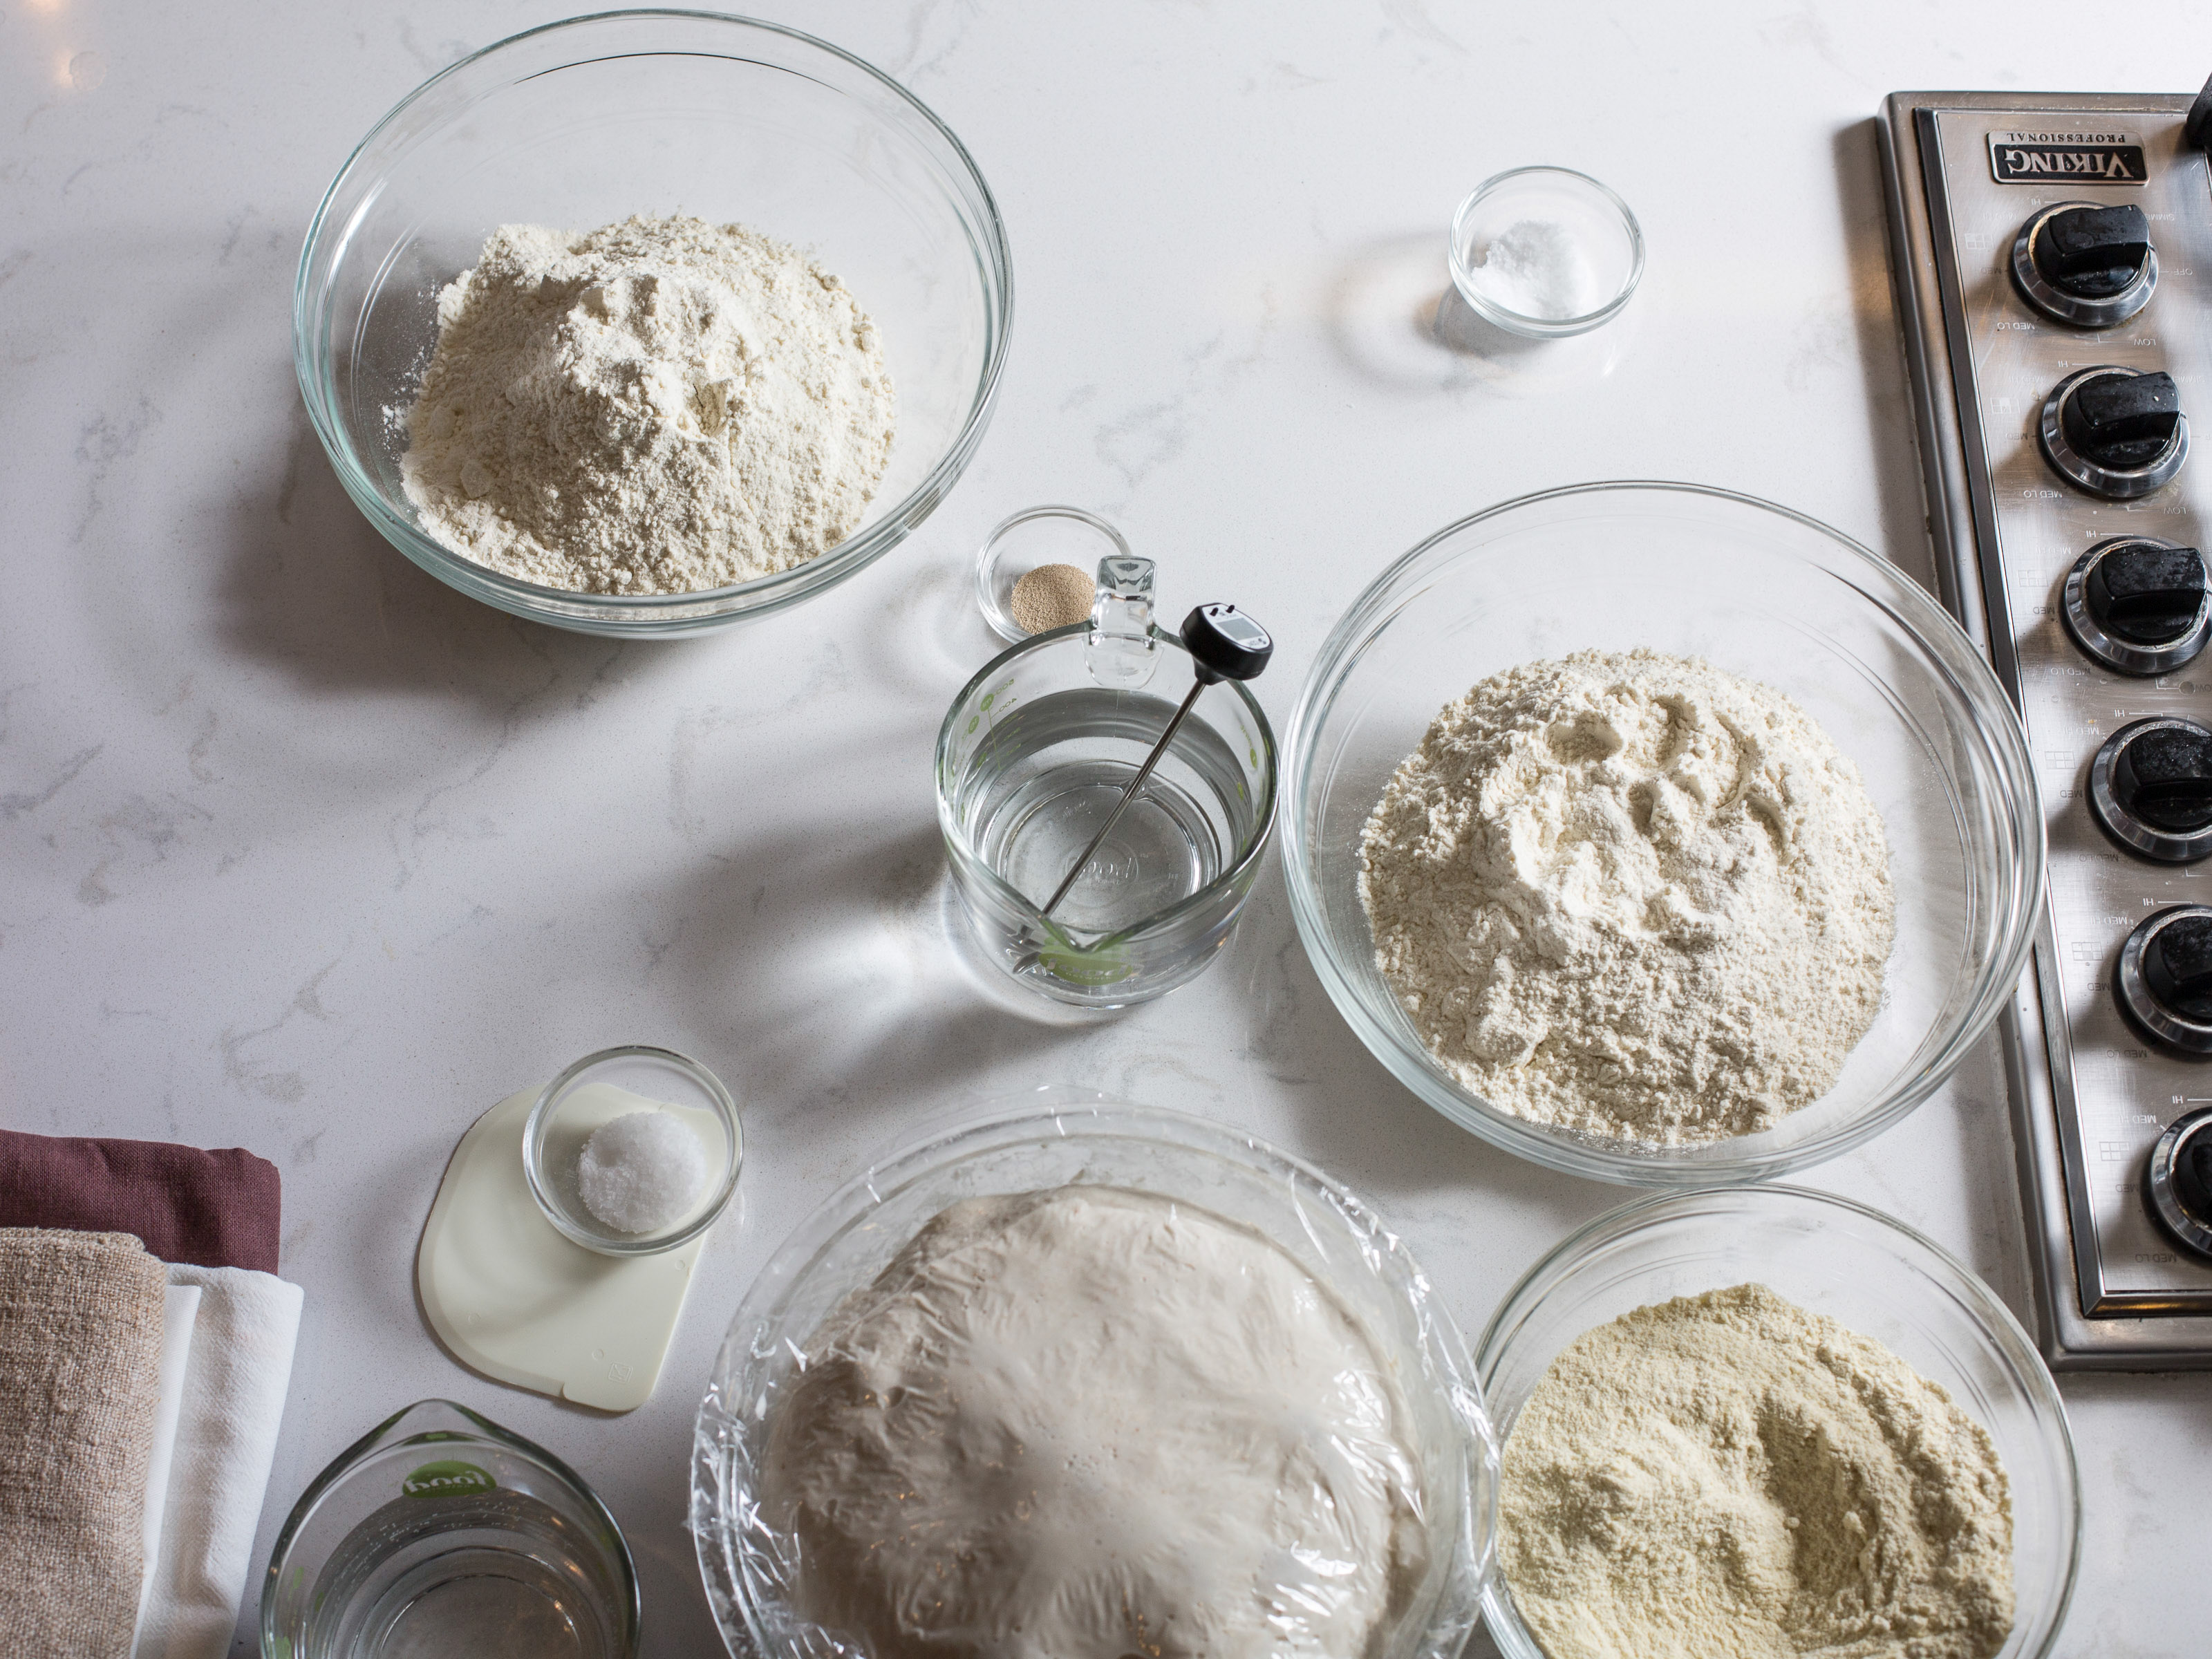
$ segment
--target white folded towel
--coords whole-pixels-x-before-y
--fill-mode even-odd
[[[201,1295],[198,1285],[173,1282],[166,1285],[164,1333],[159,1376],[160,1392],[148,1471],[143,1526],[143,1571],[137,1628],[143,1628],[148,1603],[157,1578],[161,1531],[177,1431],[185,1395],[191,1340]]]
[[[140,1612],[132,1659],[222,1659],[228,1655],[246,1583],[253,1566],[252,1548],[286,1398],[302,1301],[299,1287],[257,1270],[172,1264],[167,1269],[170,1285],[198,1287],[199,1304],[192,1322],[185,1380],[160,1527],[158,1555]]]

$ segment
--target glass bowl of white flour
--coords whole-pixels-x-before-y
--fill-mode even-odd
[[[343,486],[374,526],[410,559],[457,589],[512,613],[574,630],[635,637],[695,634],[799,602],[855,574],[897,546],[952,488],[981,438],[999,382],[1012,314],[1010,255],[997,208],[973,161],[946,126],[902,88],[858,59],[798,31],[738,17],[674,12],[629,12],[571,20],[511,38],[463,60],[406,97],[362,142],[331,185],[303,249],[295,299],[295,365],[307,410]],[[575,237],[643,216],[684,216],[688,222],[743,227],[842,283],[896,393],[896,421],[887,459],[872,449],[865,477],[786,476],[791,467],[854,467],[800,434],[761,443],[769,470],[688,510],[692,531],[720,546],[734,537],[800,552],[720,562],[656,551],[659,575],[562,585],[541,580],[547,562],[465,556],[449,526],[433,524],[403,474],[410,416],[440,338],[440,299],[503,226],[540,227]],[[509,442],[496,453],[500,487],[538,505],[578,494],[557,468],[534,465]],[[617,456],[591,488],[612,501],[629,485],[641,520],[671,517],[668,490],[639,487]],[[603,523],[578,560],[621,561],[622,525]],[[461,469],[454,498],[465,509],[484,476]],[[710,416],[753,392],[740,371]],[[776,509],[793,492],[803,501],[831,501],[830,513]],[[769,573],[684,591],[729,568]]]
[[[1942,1086],[2012,993],[2030,948],[2044,871],[2043,821],[2024,737],[1995,677],[1970,640],[1910,575],[1829,527],[1765,501],[1686,484],[1626,483],[1577,486],[1507,502],[1445,529],[1396,562],[1352,605],[1322,647],[1304,689],[1285,741],[1285,863],[1296,922],[1319,976],[1356,1034],[1407,1086],[1445,1116],[1522,1158],[1588,1178],[1677,1188],[1760,1180],[1826,1158],[1881,1133]],[[1714,1139],[1601,1132],[1510,1109],[1468,1084],[1480,1069],[1438,1058],[1384,971],[1362,891],[1363,836],[1379,802],[1443,706],[1504,671],[1588,651],[1626,654],[1642,649],[1692,659],[1780,693],[1813,720],[1861,778],[1886,837],[1895,931],[1855,1045],[1822,1056],[1829,1081],[1788,1109],[1743,1117]],[[1560,1054],[1664,1048],[1674,1029],[1746,1031],[1737,1010],[1700,1004],[1680,1026],[1633,999],[1610,1012],[1620,1030],[1554,1031],[1534,1062],[1567,1070]],[[1561,896],[1504,895],[1529,945],[1516,970],[1544,973],[1545,940],[1574,933],[1572,915],[1535,913]],[[1820,1036],[1785,1023],[1764,1034],[1793,1065]],[[1707,1000],[1729,991],[1692,973],[1686,994]],[[1706,1056],[1684,1053],[1685,1071],[1702,1071]],[[1621,1082],[1590,1073],[1591,1091]]]
[[[1476,1346],[1477,1371],[1504,1443],[1562,1350],[1633,1310],[1747,1285],[1762,1285],[1797,1308],[1883,1346],[1981,1428],[2004,1472],[2010,1503],[2012,1626],[1994,1659],[2039,1659],[2053,1649],[2076,1580],[2081,1528],[2080,1479],[2063,1404],[2033,1342],[1987,1285],[1942,1249],[1893,1218],[1832,1194],[1783,1186],[1650,1195],[1599,1217],[1555,1247],[1504,1298]],[[1747,1509],[1812,1526],[1821,1492],[1858,1491],[1843,1477],[1850,1465],[1880,1466],[1879,1448],[1852,1447],[1842,1432],[1794,1467],[1754,1446],[1742,1461],[1774,1486]],[[1504,1659],[1545,1659],[1499,1574],[1485,1593],[1485,1624]],[[1691,1437],[1660,1432],[1638,1493],[1689,1492],[1699,1477]],[[1917,1515],[1893,1514],[1869,1504],[1876,1525],[1944,1523],[1939,1502]],[[1924,1443],[1899,1442],[1936,1477],[1946,1448],[1932,1435]],[[1777,1420],[1820,1408],[1787,1397],[1786,1384],[1769,1395]],[[1869,1543],[1887,1570],[1900,1553],[1893,1538]],[[1668,1598],[1687,1602],[1678,1581],[1667,1579]],[[1655,1550],[1643,1564],[1663,1573],[1665,1559]],[[1840,1347],[1823,1358],[1844,1367],[1850,1356]],[[1878,1397],[1879,1378],[1856,1381]],[[1678,1624],[1674,1638],[1698,1647]]]
[[[777,1523],[774,1476],[780,1411],[802,1392],[798,1379],[837,1364],[825,1331],[931,1222],[963,1200],[1098,1191],[1109,1200],[1187,1206],[1194,1240],[1219,1220],[1288,1254],[1304,1283],[1350,1314],[1395,1384],[1420,1498],[1390,1547],[1416,1563],[1358,1650],[1373,1659],[1455,1659],[1470,1632],[1491,1568],[1497,1450],[1459,1333],[1407,1249],[1360,1200],[1312,1167],[1237,1131],[1186,1114],[1127,1103],[1088,1090],[1051,1085],[874,1164],[803,1221],[769,1260],[733,1317],[701,1407],[694,1447],[691,1527],[710,1603],[732,1654],[860,1659],[872,1647],[801,1616],[805,1553]],[[1109,1425],[1133,1411],[1161,1413],[1099,1458],[1068,1450],[1072,1431],[1048,1409],[1019,1413],[1045,1467],[1098,1486],[1073,1518],[1085,1537],[1114,1534],[1114,1469],[1144,1465],[1147,1442],[1167,1443],[1236,1411],[1175,1364],[1186,1386],[1163,1402],[1121,1389],[1077,1413],[1078,1423]],[[1048,1559],[1062,1506],[1017,1444],[1003,1480],[1011,1539],[1034,1527],[1040,1560]],[[989,1419],[985,1375],[1025,1376],[1043,1367],[993,1341],[979,1351],[987,1366],[957,1392],[965,1423]],[[1261,1606],[1196,1565],[1202,1544],[1167,1574],[1166,1600]],[[971,1309],[1028,1305],[986,1277],[983,1290],[928,1292],[950,1346]],[[1281,1516],[1298,1507],[1303,1462],[1277,1468],[1262,1457],[1261,1508]],[[1272,1573],[1282,1575],[1281,1630],[1301,1627],[1295,1547],[1278,1539]],[[1277,1332],[1252,1352],[1263,1373],[1291,1373],[1297,1342]],[[1203,1534],[1239,1510],[1236,1493],[1212,1490],[1188,1516]],[[885,1407],[936,1391],[908,1370],[878,1384]],[[1350,1509],[1357,1451],[1334,1439],[1334,1480]],[[1131,1507],[1142,1515],[1182,1512],[1147,1482]],[[1089,1280],[1077,1278],[1042,1304],[1059,1308],[1089,1295]],[[1115,1294],[1101,1305],[1101,1318],[1152,1316]],[[1160,1284],[1138,1301],[1170,1310],[1180,1304],[1175,1285]],[[1192,1323],[1190,1337],[1214,1329],[1236,1341],[1237,1319]],[[898,1650],[970,1651],[950,1636]],[[1224,1642],[1230,1651],[1313,1650],[1285,1634],[1286,1650]],[[1357,1575],[1328,1571],[1321,1552],[1302,1559],[1330,1579]],[[1321,1403],[1308,1401],[1291,1417],[1323,1422]],[[990,1517],[961,1510],[959,1525],[987,1531]],[[1086,1571],[1112,1553],[1103,1545],[1082,1552]],[[907,1494],[918,1505],[947,1501],[933,1489]],[[940,1596],[957,1598],[968,1587],[939,1585]]]

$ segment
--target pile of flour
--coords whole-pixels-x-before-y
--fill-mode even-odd
[[[1406,1407],[1387,1363],[1352,1313],[1270,1240],[1216,1215],[1150,1194],[1085,1185],[959,1202],[930,1222],[870,1285],[851,1295],[808,1345],[808,1361],[774,1408],[763,1483],[761,1522],[797,1539],[799,1610],[877,1659],[1110,1659],[1147,1653],[1223,1659],[1359,1659],[1404,1607],[1427,1559]]]
[[[1986,1431],[1888,1348],[1753,1284],[1639,1309],[1580,1338],[1554,1360],[1517,1418],[1502,1460],[1500,1564],[1517,1610],[1552,1659],[1776,1659],[1814,1653],[1864,1659],[1986,1659],[2002,1647],[2014,1619],[2010,1485]]]
[[[1895,910],[1883,824],[1856,769],[1810,718],[1783,695],[1695,660],[1641,651],[1535,661],[1491,678],[1443,709],[1389,784],[1363,832],[1360,886],[1381,970],[1434,1056],[1468,1088],[1528,1120],[1615,1138],[1683,1145],[1760,1130],[1825,1092],[1877,1013]]]
[[[477,264],[441,293],[439,340],[407,424],[402,481],[429,535],[459,554],[500,572],[542,585],[600,593],[651,594],[702,591],[774,574],[818,556],[854,531],[889,462],[896,409],[877,331],[842,283],[789,246],[742,227],[685,217],[636,217],[580,235],[534,226],[503,226],[486,241]]]

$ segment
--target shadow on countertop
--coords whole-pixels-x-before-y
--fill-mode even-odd
[[[720,1048],[744,1054],[746,1085],[773,1118],[835,1111],[848,1133],[866,1140],[908,1133],[915,1105],[959,1093],[963,1085],[1011,1061],[1041,1061],[1097,1027],[1096,1018],[1060,1021],[1041,999],[1035,1012],[986,993],[957,951],[943,843],[934,819],[919,809],[910,821],[838,824],[750,838],[701,864],[670,902],[685,921],[669,967],[690,1030],[716,1033]],[[817,774],[793,786],[835,798],[835,785]]]
[[[1506,1216],[1529,1217],[1544,1234],[1559,1237],[1632,1195],[1629,1192],[1547,1170],[1508,1153],[1445,1119],[1397,1080],[1370,1052],[1331,1002],[1296,933],[1279,871],[1270,861],[1222,971],[1234,973],[1245,983],[1242,1003],[1250,1012],[1243,1058],[1289,1091],[1300,1128],[1296,1150],[1375,1203],[1389,1220],[1419,1219],[1425,1230],[1474,1226]]]
[[[1513,335],[1477,315],[1449,279],[1443,228],[1439,228],[1373,239],[1346,253],[1338,268],[1326,302],[1329,338],[1342,364],[1378,389],[1425,399],[1444,395],[1456,402],[1474,392],[1514,398],[1587,396],[1616,369],[1643,331],[1644,313],[1659,301],[1642,291],[1615,321],[1581,336],[1535,339]]]
[[[231,651],[280,670],[311,694],[399,692],[471,703],[503,716],[547,715],[589,706],[602,691],[666,658],[654,642],[623,641],[572,633],[508,615],[442,584],[386,543],[347,496],[295,397],[284,465],[272,486],[237,499],[224,540],[231,557],[221,584],[222,639]]]

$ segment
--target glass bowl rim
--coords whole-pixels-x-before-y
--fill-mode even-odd
[[[351,149],[319,199],[303,241],[293,285],[294,368],[312,424],[343,489],[374,527],[410,560],[458,590],[511,613],[558,627],[678,634],[779,611],[853,575],[894,550],[951,489],[980,444],[1002,386],[1013,318],[1014,283],[1009,240],[999,205],[974,158],[946,123],[906,87],[864,59],[804,30],[750,15],[677,8],[633,8],[582,14],[515,32],[475,51],[428,77],[397,101]],[[890,92],[946,145],[981,210],[980,248],[992,281],[985,285],[990,335],[983,369],[960,430],[921,481],[871,524],[807,562],[751,580],[678,594],[600,595],[531,582],[477,563],[434,541],[392,507],[356,455],[348,426],[332,410],[334,397],[311,325],[319,306],[313,270],[337,199],[372,145],[443,83],[528,40],[599,25],[653,21],[723,26],[781,36],[859,70]],[[622,55],[696,57],[696,52],[663,51]],[[576,615],[548,609],[577,606]]]
[[[671,1048],[632,1043],[598,1050],[574,1060],[541,1090],[524,1122],[522,1160],[526,1181],[543,1217],[569,1241],[599,1255],[623,1257],[657,1255],[677,1248],[700,1236],[720,1218],[735,1193],[744,1161],[743,1118],[731,1091],[705,1064]],[[650,1059],[686,1074],[708,1097],[715,1113],[723,1121],[729,1144],[727,1157],[710,1202],[684,1226],[665,1232],[641,1234],[627,1240],[602,1237],[578,1226],[555,1199],[542,1166],[554,1105],[584,1073],[611,1060]]]
[[[1508,169],[1486,178],[1462,199],[1453,215],[1448,246],[1448,263],[1455,289],[1480,315],[1513,333],[1533,338],[1560,337],[1591,331],[1622,311],[1638,288],[1646,264],[1646,244],[1638,220],[1622,196],[1601,181],[1579,170],[1551,164],[1534,164]],[[1538,318],[1510,308],[1482,294],[1465,258],[1465,232],[1468,219],[1486,198],[1510,182],[1535,173],[1571,179],[1595,191],[1614,209],[1629,239],[1632,256],[1630,269],[1618,289],[1605,303],[1592,311],[1564,319]]]
[[[1115,947],[1144,933],[1172,927],[1185,915],[1212,902],[1224,888],[1245,876],[1264,855],[1274,836],[1282,784],[1283,750],[1247,682],[1224,678],[1218,683],[1233,690],[1257,724],[1261,751],[1267,759],[1267,793],[1256,807],[1259,825],[1248,847],[1212,879],[1173,905],[1112,933],[1079,945],[1067,935],[1070,949],[1090,951]],[[999,901],[1033,910],[1036,907],[995,872],[955,822],[945,785],[957,715],[970,696],[1012,659],[1087,632],[1087,621],[1030,635],[995,655],[960,688],[941,722],[933,753],[933,782],[939,825],[949,852],[975,871]],[[1179,635],[1153,623],[1151,638],[1189,657],[1188,650]],[[1060,933],[1059,922],[1046,916],[1044,925]]]
[[[1947,1290],[1972,1311],[1973,1327],[2029,1400],[2030,1413],[2059,1455],[2069,1499],[2064,1520],[2069,1542],[2065,1580],[2051,1626],[2038,1647],[2015,1659],[2039,1659],[2049,1654],[2063,1628],[2080,1577],[2086,1515],[2078,1453],[2063,1399],[2039,1347],[2000,1297],[1965,1261],[1911,1224],[1857,1200],[1791,1183],[1717,1186],[1640,1194],[1585,1222],[1549,1249],[1516,1279],[1496,1306],[1471,1350],[1486,1410],[1491,1409],[1492,1377],[1528,1315],[1602,1245],[1623,1240],[1660,1224],[1689,1215],[1700,1204],[1717,1201],[1740,1206],[1770,1200],[1838,1211],[1874,1224],[1878,1231],[1900,1239],[1907,1247],[1932,1262]],[[1493,1571],[1484,1588],[1486,1624],[1493,1600],[1510,1606],[1502,1571]],[[1510,1431],[1492,1422],[1501,1451]],[[1515,1611],[1510,1614],[1520,1633],[1527,1635]]]
[[[1533,492],[1488,506],[1427,536],[1379,572],[1349,605],[1325,638],[1300,689],[1282,746],[1289,799],[1283,863],[1294,924],[1317,977],[1341,1016],[1371,1054],[1413,1094],[1453,1122],[1518,1157],[1585,1179],[1679,1190],[1752,1183],[1832,1158],[1885,1131],[1939,1090],[2007,1003],[2033,949],[2045,878],[2045,826],[2025,733],[1996,675],[1970,637],[1908,571],[1809,514],[1747,494],[1680,481],[1626,479],[1589,482]],[[1617,1149],[1586,1136],[1571,1139],[1508,1113],[1447,1078],[1425,1048],[1411,1042],[1372,1012],[1336,956],[1323,913],[1307,823],[1315,748],[1345,681],[1405,601],[1395,587],[1445,543],[1479,525],[1545,502],[1647,494],[1660,499],[1696,501],[1778,518],[1809,531],[1849,561],[1838,577],[1863,568],[1891,592],[1887,613],[1905,624],[1922,655],[1960,695],[1995,778],[2013,803],[2010,844],[2018,863],[2014,889],[1991,901],[2001,947],[1974,976],[1978,993],[1931,1060],[1850,1121],[1795,1146],[1728,1159],[1716,1150],[1733,1144],[1728,1139],[1678,1149],[1624,1140]],[[1985,684],[1960,684],[1954,668]]]
[[[928,1115],[863,1154],[868,1162],[799,1220],[766,1258],[732,1314],[693,1423],[690,1527],[709,1607],[726,1646],[737,1652],[724,1612],[724,1596],[757,1653],[781,1651],[763,1639],[750,1578],[714,1537],[721,1466],[717,1419],[738,1416],[720,1397],[724,1382],[768,1360],[778,1350],[761,1348],[754,1334],[777,1328],[810,1273],[836,1244],[916,1183],[982,1155],[1046,1139],[1113,1139],[1201,1155],[1255,1175],[1286,1178],[1293,1187],[1330,1205],[1352,1228],[1389,1242],[1397,1263],[1420,1285],[1419,1348],[1456,1425],[1458,1463],[1465,1470],[1465,1529],[1478,1535],[1460,1565],[1472,1569],[1468,1592],[1479,1601],[1494,1583],[1497,1475],[1501,1449],[1463,1330],[1402,1237],[1365,1199],[1305,1158],[1249,1131],[1194,1113],[1136,1103],[1098,1089],[1066,1084],[1049,1084]]]

